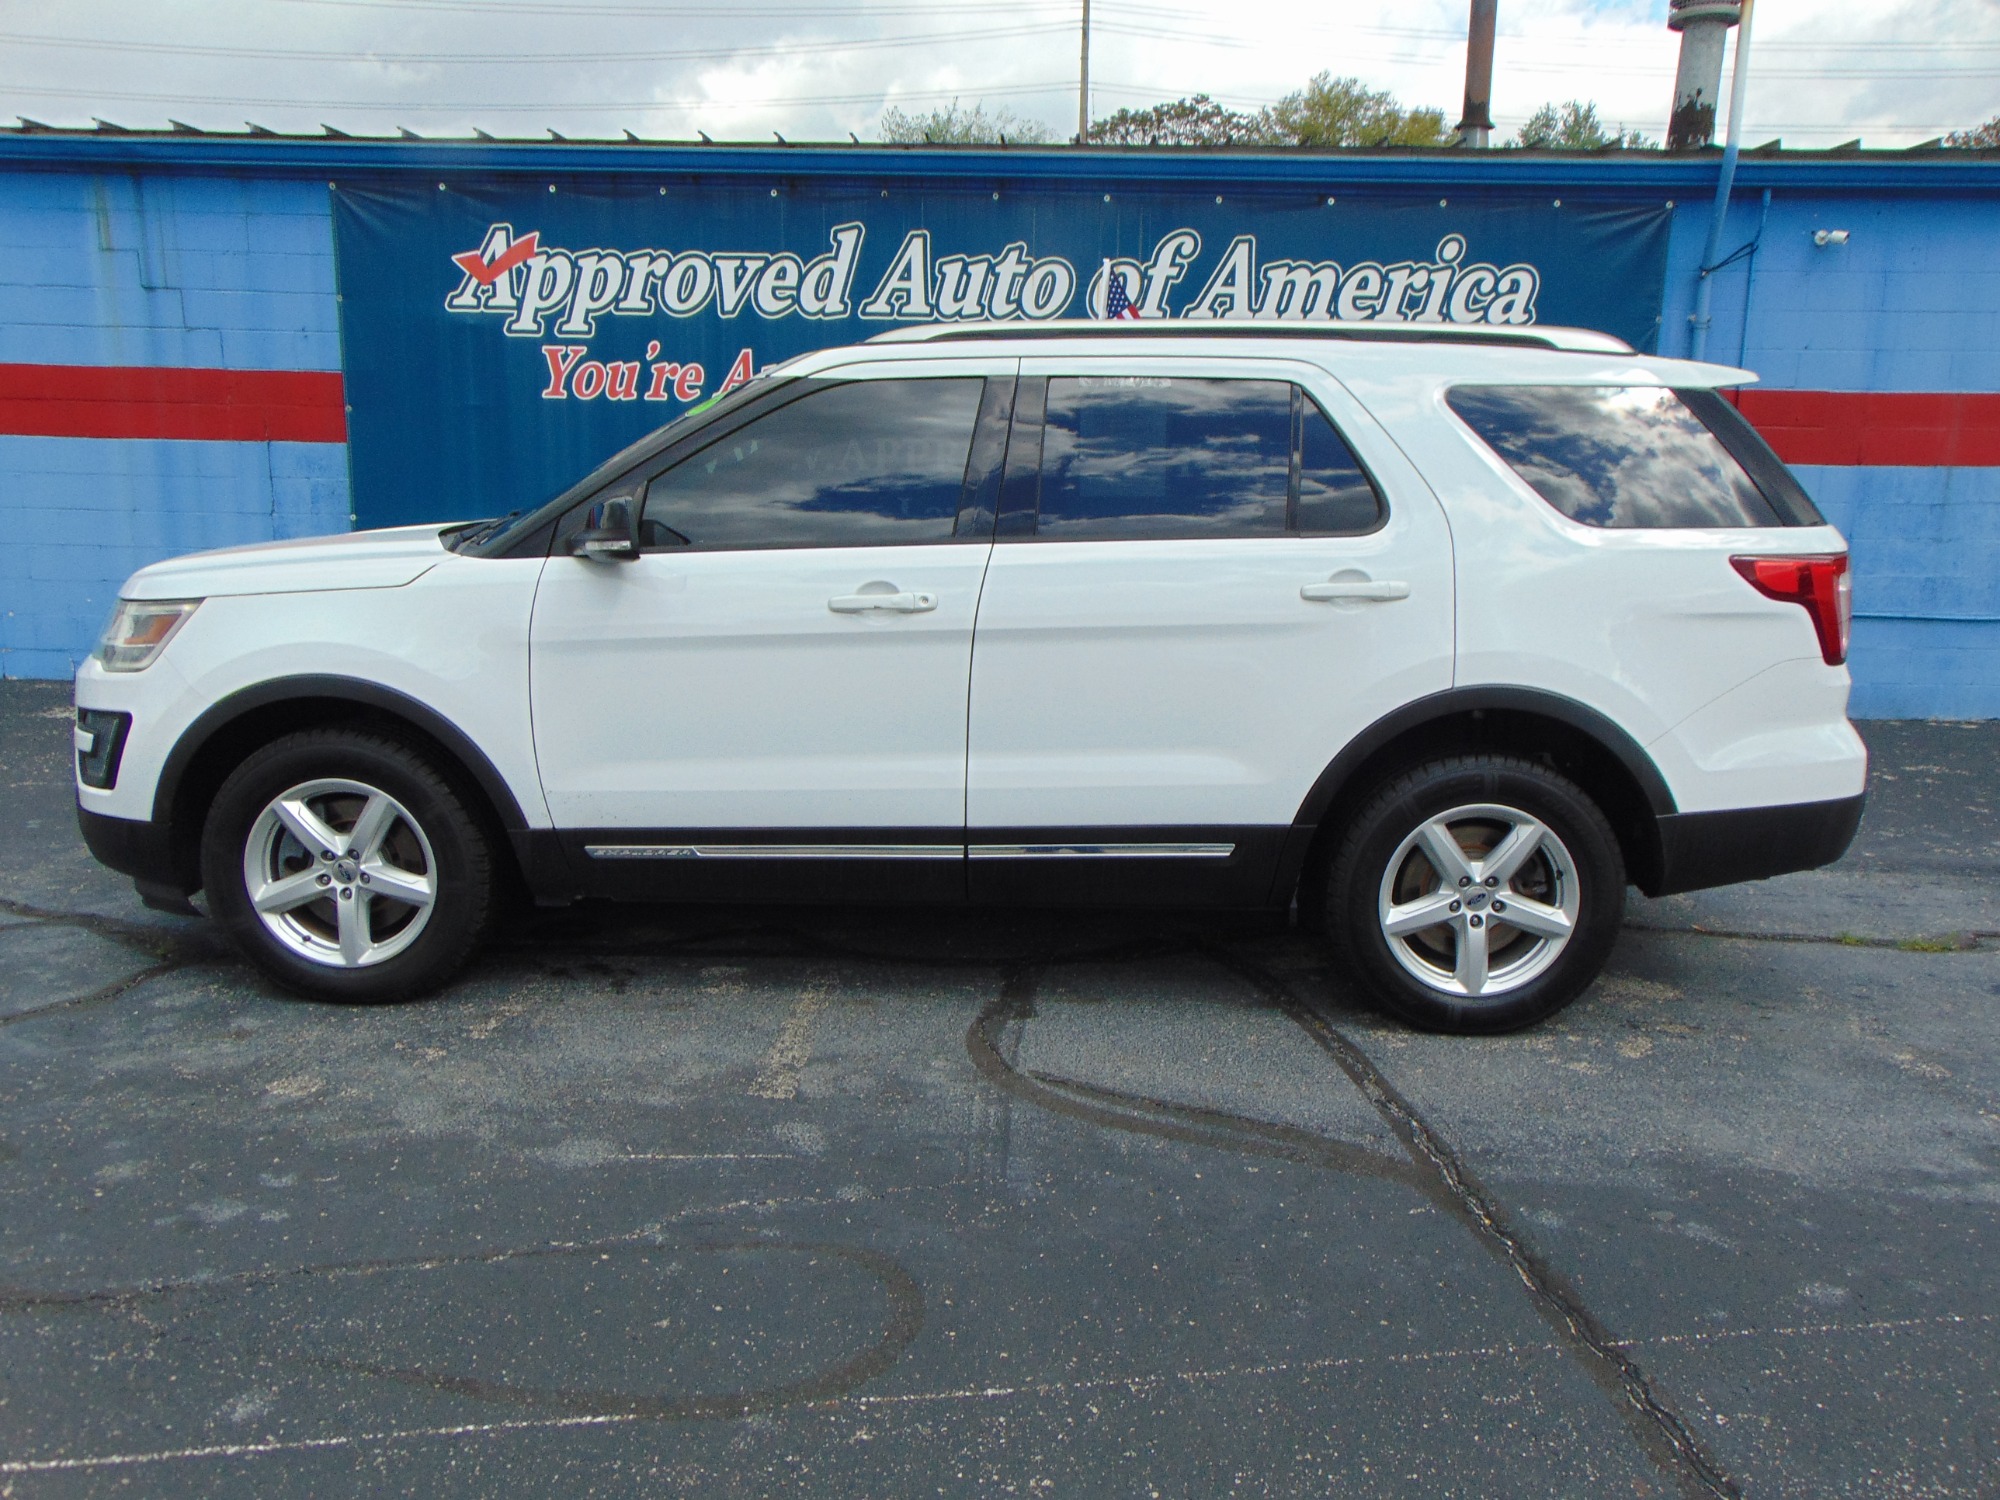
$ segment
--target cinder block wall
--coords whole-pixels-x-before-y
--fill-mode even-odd
[[[1803,434],[1791,464],[1822,509],[1849,539],[1855,578],[1852,713],[1858,717],[2000,718],[2000,456],[1975,424],[1992,423],[2000,386],[2000,201],[1990,195],[1826,194],[1774,189],[1768,205],[1754,187],[1735,194],[1723,241],[1724,255],[1755,241],[1757,252],[1716,273],[1708,357],[1756,370],[1763,389],[1799,392],[1806,421],[1816,406],[1830,431]],[[1686,354],[1689,313],[1711,211],[1706,198],[1676,208],[1660,352]],[[1814,231],[1847,229],[1846,243],[1816,245]],[[1905,398],[1871,406],[1853,399],[1865,393]]]
[[[122,579],[138,565],[183,551],[341,530],[352,523],[338,377],[341,366],[329,196],[322,174],[94,168],[81,164],[56,169],[0,168],[0,410],[60,413],[0,425],[0,675],[65,678],[90,648]],[[1866,169],[1908,188],[1820,188],[1824,172],[1746,161],[1723,248],[1759,247],[1715,274],[1709,358],[1748,365],[1789,402],[1786,434],[1765,427],[1853,546],[1857,579],[1853,711],[1859,716],[2000,717],[2000,325],[2000,194],[1978,182],[1944,186],[1923,162]],[[1546,172],[1660,193],[1677,201],[1661,315],[1660,352],[1682,354],[1708,219],[1713,162],[1642,157],[1554,164]],[[1511,153],[1450,166],[1461,182],[1477,170],[1493,193],[1549,191],[1509,182]],[[287,420],[290,372],[324,372],[317,415]],[[236,380],[246,393],[214,436],[214,379]],[[1815,246],[1814,229],[1848,229],[1845,245]],[[245,431],[246,413],[272,414],[267,430]],[[1874,395],[1902,402],[1892,410],[1857,405]],[[1374,176],[1428,170],[1418,160]],[[1758,176],[1781,182],[1763,202]]]
[[[204,428],[157,380],[160,371],[339,371],[331,214],[324,185],[267,179],[69,172],[0,172],[0,383],[12,411],[61,408],[16,424],[118,435],[0,437],[0,676],[66,678],[92,647],[123,579],[139,566],[180,552],[342,530],[350,524],[345,447],[340,443],[154,436]]]

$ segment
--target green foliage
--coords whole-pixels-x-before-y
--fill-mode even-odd
[[[1389,91],[1368,89],[1357,77],[1336,78],[1322,71],[1303,89],[1286,96],[1264,113],[1275,135],[1284,141],[1310,147],[1375,146],[1443,146],[1454,139],[1441,109],[1403,107]]]
[[[989,113],[980,103],[966,109],[955,99],[950,106],[915,115],[894,107],[885,109],[878,126],[880,138],[885,143],[910,144],[993,144],[1004,140],[1011,144],[1045,144],[1052,138],[1046,126],[1001,107]]]
[[[1513,145],[1536,149],[1595,149],[1614,146],[1630,149],[1656,148],[1659,143],[1637,131],[1626,131],[1621,124],[1615,131],[1606,129],[1600,119],[1594,102],[1571,100],[1564,104],[1547,103],[1535,112],[1516,134]]]
[[[1982,124],[1967,130],[1952,132],[1943,137],[1943,145],[1951,148],[1985,149],[2000,148],[2000,115],[1996,115]]]
[[[1212,146],[1282,144],[1286,141],[1275,133],[1267,110],[1253,114],[1229,109],[1203,94],[1138,110],[1124,109],[1092,123],[1089,134],[1091,143],[1131,145]]]
[[[1454,140],[1442,110],[1404,107],[1388,91],[1368,89],[1357,77],[1334,77],[1324,71],[1274,105],[1252,114],[1227,108],[1203,93],[1139,110],[1125,109],[1092,124],[1088,137],[1093,143],[1198,146],[1257,145],[1326,147],[1443,146]]]

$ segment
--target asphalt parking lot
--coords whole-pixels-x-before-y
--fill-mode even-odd
[[[1607,977],[1552,1025],[1492,1041],[1420,1036],[1374,1018],[1297,934],[1238,920],[798,910],[581,909],[537,917],[433,1002],[367,1011],[304,1003],[270,990],[195,922],[151,913],[83,851],[71,817],[66,686],[0,683],[0,1494],[527,1495],[2000,1495],[2000,725],[1871,724],[1872,806],[1855,849],[1833,870],[1654,903],[1637,899]]]

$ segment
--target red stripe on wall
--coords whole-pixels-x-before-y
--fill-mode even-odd
[[[1942,467],[2000,466],[2000,393],[1881,393],[1775,390],[1750,387],[1733,393],[1739,408],[1787,464],[1850,466],[1863,465]]]
[[[152,438],[255,441],[345,442],[346,434],[343,378],[339,372],[0,364],[0,434],[95,438]]]

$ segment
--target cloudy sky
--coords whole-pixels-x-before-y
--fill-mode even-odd
[[[139,128],[179,120],[200,128],[310,130],[325,123],[354,133],[541,134],[690,138],[699,129],[718,139],[871,139],[885,105],[920,111],[958,99],[1043,121],[1059,139],[1075,130],[1078,0],[820,0],[61,0],[0,0],[0,113],[83,127],[100,118]],[[1093,0],[1092,114],[1203,92],[1243,108],[1271,102],[1323,68],[1457,114],[1463,79],[1464,0]],[[2000,115],[2000,0],[1758,0],[1745,143],[1908,145]],[[1493,113],[1505,131],[1547,100],[1592,99],[1605,120],[1663,135],[1679,39],[1664,27],[1666,0],[1501,0]]]

